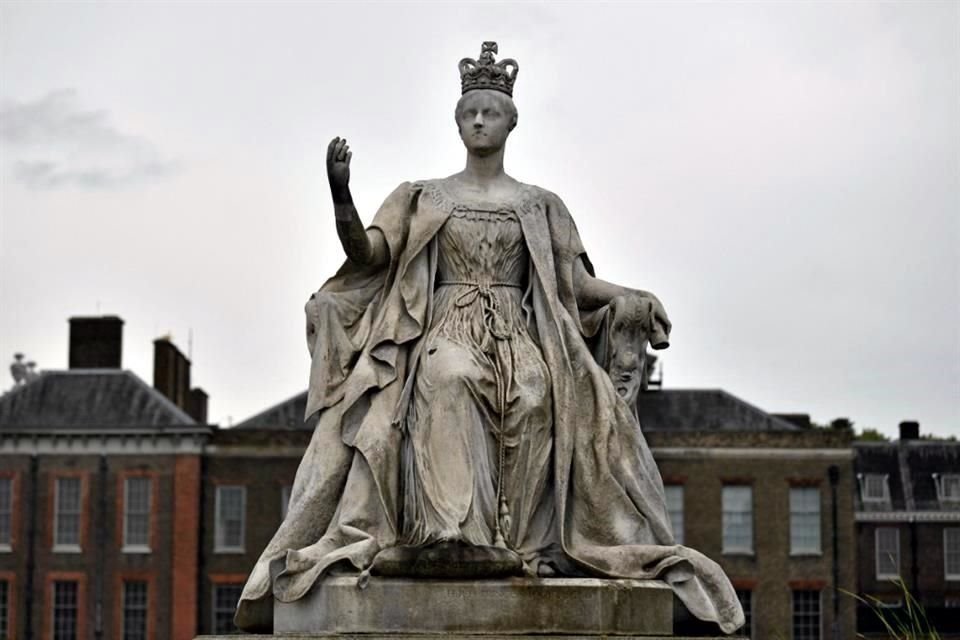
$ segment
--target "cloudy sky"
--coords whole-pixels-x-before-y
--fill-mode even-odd
[[[960,3],[940,3],[546,4],[110,3],[2,3],[0,19],[0,356],[23,350],[45,370],[67,367],[67,317],[104,312],[126,319],[124,366],[152,380],[152,339],[167,332],[186,351],[191,334],[195,382],[211,394],[211,420],[235,423],[306,388],[307,364],[302,303],[342,261],[324,174],[324,151],[330,137],[346,135],[354,151],[352,190],[365,220],[400,181],[449,175],[464,163],[451,112],[460,91],[456,63],[491,38],[521,66],[515,92],[520,122],[508,145],[507,172],[559,193],[572,212],[601,277],[658,292],[675,322],[671,348],[663,356],[667,387],[721,387],[769,411],[809,412],[819,422],[842,416],[893,435],[900,419],[919,419],[925,432],[960,435]]]

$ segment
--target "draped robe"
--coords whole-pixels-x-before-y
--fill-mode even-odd
[[[360,267],[348,261],[307,303],[307,340],[312,359],[306,415],[321,414],[296,476],[287,515],[248,578],[237,611],[236,624],[248,630],[268,630],[273,598],[291,602],[304,596],[325,573],[344,567],[366,572],[379,551],[396,545],[400,534],[402,423],[430,315],[437,267],[435,236],[456,205],[439,180],[401,184],[380,207],[371,226],[382,230],[391,256],[386,267]],[[743,625],[743,613],[730,582],[720,567],[701,553],[674,543],[660,475],[633,411],[617,394],[609,377],[592,356],[587,343],[604,326],[597,311],[586,313],[577,307],[573,277],[575,261],[581,258],[591,268],[572,218],[556,194],[524,184],[515,206],[531,262],[531,300],[540,349],[550,372],[554,429],[553,475],[557,533],[564,556],[584,574],[603,577],[665,580],[696,617],[717,622],[726,633]]]

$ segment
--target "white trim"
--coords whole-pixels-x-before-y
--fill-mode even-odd
[[[933,473],[932,477],[934,481],[938,501],[943,503],[954,504],[960,502],[960,495],[948,496],[944,494],[945,481],[948,479],[956,479],[960,482],[960,474],[952,473],[941,474],[939,473]]]
[[[124,495],[122,519],[122,533],[123,540],[122,553],[151,553],[150,544],[153,522],[152,523],[153,507],[154,478],[150,476],[128,476],[124,478]],[[129,511],[129,491],[130,481],[135,479],[148,481],[147,502],[147,529],[146,533],[147,539],[147,544],[129,544],[127,541],[129,537]]]
[[[246,485],[217,485],[215,491],[215,509],[214,516],[215,520],[214,543],[214,553],[220,554],[239,553],[245,553],[246,504]],[[241,521],[240,534],[240,541],[238,545],[227,545],[220,543],[224,534],[221,530],[220,514],[221,498],[221,489],[241,489],[241,496],[240,517]]]
[[[110,433],[103,430],[96,432],[83,432],[78,430],[69,432],[21,433],[0,435],[0,455],[60,455],[69,453],[75,455],[159,455],[198,454],[203,453],[203,440],[209,434],[195,431],[182,433],[160,433],[147,431],[118,433]]]
[[[854,451],[849,448],[779,448],[717,447],[652,447],[651,451],[656,459],[688,458],[701,459],[712,459],[716,458],[741,460],[746,459],[808,459],[850,460],[854,458]]]
[[[83,538],[83,514],[85,506],[83,498],[83,478],[78,476],[54,476],[54,500],[52,541],[53,539],[52,551],[55,553],[79,553],[82,551],[80,542]],[[78,483],[78,493],[79,509],[77,513],[77,543],[64,543],[58,542],[59,524],[60,512],[59,508],[60,496],[60,482],[64,480],[76,480]]]
[[[875,578],[878,580],[889,580],[899,578],[901,562],[901,554],[900,531],[898,527],[878,527],[874,530],[875,534],[874,539]],[[880,535],[881,531],[891,531],[895,533],[896,540],[895,544],[896,550],[896,563],[895,572],[891,574],[881,572],[880,565],[881,556],[880,551]]]
[[[943,547],[944,569],[944,576],[946,581],[956,581],[960,580],[960,572],[956,573],[951,573],[948,571],[947,560],[947,537],[948,531],[955,531],[958,545],[957,553],[960,554],[960,528],[948,527],[943,528]]]
[[[861,501],[866,504],[889,504],[891,500],[889,486],[889,474],[871,473],[858,473],[856,476],[859,484]],[[878,497],[868,496],[867,489],[867,478],[882,478],[882,496]]]
[[[960,511],[946,512],[940,511],[856,511],[855,516],[855,522],[960,522]]]
[[[82,549],[80,545],[72,544],[55,544],[52,549],[52,552],[56,553],[77,554],[82,553]]]

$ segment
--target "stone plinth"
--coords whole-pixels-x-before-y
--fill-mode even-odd
[[[673,620],[673,594],[669,587],[658,581],[579,579],[425,580],[372,577],[364,590],[358,589],[356,577],[337,577],[326,579],[305,597],[293,603],[275,603],[274,626],[276,635],[289,634],[455,634],[459,636],[479,635],[493,637],[535,634],[581,636],[614,635],[637,636],[671,636]]]

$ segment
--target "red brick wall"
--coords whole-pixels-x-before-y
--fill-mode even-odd
[[[177,456],[174,467],[173,514],[172,593],[172,614],[173,626],[171,636],[173,640],[193,640],[197,630],[197,592],[200,513],[200,456]]]

